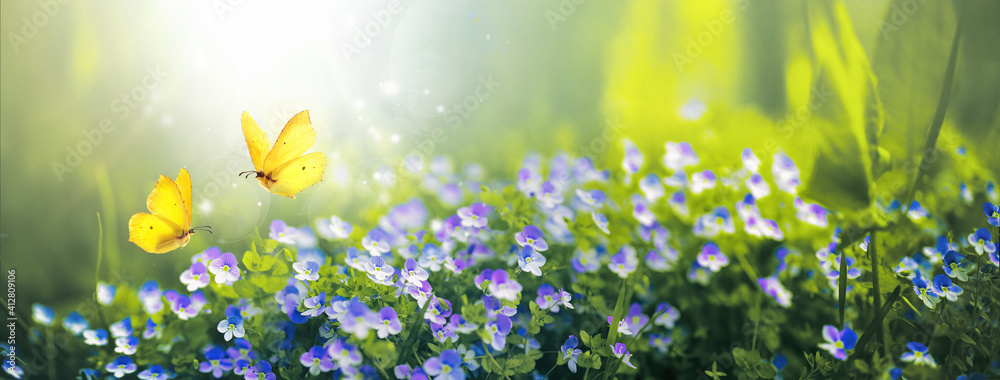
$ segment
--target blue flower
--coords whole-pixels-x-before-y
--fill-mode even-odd
[[[327,349],[317,345],[302,354],[299,359],[300,363],[306,368],[311,375],[315,376],[324,372],[328,372],[337,368],[337,364],[333,362],[332,358],[328,354]]]
[[[592,249],[585,251],[578,248],[571,259],[572,266],[576,272],[581,273],[594,272],[598,270],[600,264],[600,260],[596,250]]]
[[[111,336],[118,338],[119,337],[126,337],[131,336],[134,332],[131,321],[131,317],[127,317],[122,320],[118,322],[112,324],[110,327]]]
[[[75,335],[79,335],[85,330],[89,327],[89,323],[80,313],[76,311],[72,311],[65,317],[62,323],[64,328],[70,332]]]
[[[54,311],[50,308],[44,305],[35,302],[32,306],[32,317],[34,321],[40,324],[47,326],[51,326],[54,322]]]
[[[578,339],[573,335],[569,335],[564,344],[560,348],[560,361],[566,360],[568,367],[573,373],[577,373],[577,361],[578,357],[582,352],[582,350],[576,348],[578,345]]]
[[[339,319],[341,326],[341,330],[353,334],[359,338],[363,339],[367,336],[369,329],[372,329],[379,322],[379,318],[377,314],[371,311],[365,303],[359,301],[357,297],[353,297],[349,302],[347,311],[343,317]]]
[[[679,311],[666,302],[662,302],[658,304],[654,315],[658,315],[656,319],[654,319],[653,324],[662,326],[668,329],[674,329],[676,322],[680,317]]]
[[[168,378],[166,373],[161,365],[152,365],[147,369],[143,371],[138,374],[138,378],[142,380],[165,380]]]
[[[244,375],[244,380],[276,380],[276,375],[271,372],[272,368],[271,364],[267,361],[260,361],[246,372]]]
[[[639,184],[640,189],[643,193],[646,200],[650,202],[655,202],[660,198],[665,195],[665,190],[659,177],[654,174],[649,174],[640,181]]]
[[[431,271],[436,272],[440,270],[442,265],[446,263],[449,256],[448,252],[446,252],[433,243],[426,243],[421,250],[422,253],[418,261],[419,266],[429,269]]]
[[[349,223],[336,216],[332,216],[327,220],[321,220],[317,222],[317,231],[323,236],[329,239],[335,238],[344,239],[348,238],[353,231],[353,226]]]
[[[912,282],[914,286],[914,290],[920,300],[921,299],[927,307],[933,309],[936,304],[941,301],[937,293],[932,289],[922,277],[917,276],[913,278]]]
[[[329,355],[341,368],[354,366],[361,363],[362,357],[360,352],[357,347],[340,339],[336,339],[327,349]]]
[[[630,362],[631,353],[627,350],[627,346],[623,343],[619,342],[608,346],[612,348],[613,353],[616,357],[621,358],[623,363],[632,368],[636,368],[637,367]]]
[[[309,261],[305,262],[297,262],[293,263],[293,268],[297,274],[294,277],[299,280],[305,282],[318,280],[319,276],[319,264],[313,261]]]
[[[196,260],[188,269],[181,273],[180,278],[181,283],[187,286],[187,291],[194,291],[208,285],[210,281],[210,277],[206,265],[202,262]]]
[[[141,287],[139,291],[138,296],[144,307],[146,313],[152,315],[157,313],[163,309],[162,294],[158,286],[158,282],[155,280],[147,280]]]
[[[112,373],[117,378],[121,378],[136,371],[138,367],[133,362],[131,358],[127,356],[119,356],[106,365],[105,370]]]
[[[530,197],[534,197],[535,195],[540,189],[542,177],[537,171],[530,168],[522,168],[518,173],[518,180],[517,185],[518,189]]]
[[[143,339],[159,338],[161,335],[161,331],[156,323],[151,319],[153,318],[148,318],[146,324],[146,328],[143,332]]]
[[[735,225],[731,216],[727,208],[722,206],[716,206],[711,213],[703,215],[696,220],[693,229],[693,233],[698,236],[709,238],[716,236],[720,232],[731,233],[735,233]]]
[[[837,359],[842,360],[846,360],[847,356],[846,350],[850,350],[854,348],[858,339],[858,335],[850,328],[846,327],[841,331],[837,330],[834,326],[828,325],[823,326],[823,336],[826,342],[819,344],[819,347],[829,352]]]
[[[522,231],[515,234],[515,240],[520,247],[529,246],[539,252],[543,252],[547,250],[548,246],[545,240],[545,236],[541,229],[534,225],[527,225],[522,230]]]
[[[957,285],[953,284],[950,278],[941,274],[939,274],[934,277],[933,283],[934,291],[941,297],[947,298],[950,301],[956,301],[958,296],[963,293],[963,289]]]
[[[86,344],[90,345],[103,346],[107,344],[108,338],[108,334],[107,330],[103,329],[99,329],[93,330],[88,329],[83,331],[83,334]]]
[[[657,350],[660,354],[665,354],[672,340],[671,336],[663,334],[655,333],[651,333],[649,336],[649,345]]]
[[[216,378],[221,378],[224,373],[233,369],[233,363],[229,358],[225,357],[225,353],[221,348],[215,347],[204,353],[204,355],[206,360],[201,362],[198,370],[203,373],[211,373]]]
[[[948,251],[944,257],[944,263],[943,267],[946,274],[950,277],[958,279],[962,281],[967,281],[968,277],[967,273],[973,269],[975,265],[969,261],[965,260],[965,256],[955,251]]]
[[[758,283],[764,291],[778,302],[778,304],[784,307],[790,307],[792,295],[778,280],[776,273],[775,275],[765,278],[759,278]]]
[[[598,208],[602,206],[606,199],[605,195],[602,191],[598,190],[593,190],[585,191],[582,189],[576,189],[576,194],[579,199],[584,203],[594,208]]]
[[[750,172],[755,173],[757,172],[761,162],[759,158],[754,154],[751,148],[747,147],[741,153],[741,160],[744,165],[744,169]]]
[[[293,227],[291,227],[281,220],[275,218],[270,225],[269,237],[272,239],[284,244],[294,245],[296,240],[296,235],[300,232]]]
[[[110,305],[113,301],[115,297],[116,291],[116,287],[112,285],[102,282],[97,283],[97,301],[102,305],[106,306]]]
[[[902,353],[901,360],[905,362],[911,362],[917,364],[923,364],[932,367],[936,367],[937,364],[933,358],[928,353],[928,348],[923,344],[916,342],[909,342],[906,347],[911,351],[903,354]]]
[[[686,202],[686,196],[683,190],[679,190],[672,194],[668,201],[668,204],[678,215],[686,217],[689,213],[689,209]]]
[[[717,272],[729,263],[728,257],[720,251],[719,247],[713,242],[707,242],[703,247],[701,252],[697,258],[697,263],[713,272]]]
[[[459,354],[457,350],[451,349],[441,351],[440,356],[430,358],[425,361],[423,368],[429,376],[433,376],[435,380],[444,380],[448,379],[455,380],[460,380],[465,378],[464,370],[461,367],[464,362],[463,358]]]
[[[447,324],[441,324],[433,322],[430,322],[431,332],[437,341],[441,343],[445,343],[448,341],[456,342],[458,338],[453,327]]]
[[[225,252],[220,257],[211,261],[208,268],[215,276],[215,282],[218,284],[230,284],[240,278],[240,271],[238,267],[238,262],[233,253]]]
[[[386,260],[379,256],[370,257],[366,267],[366,272],[369,278],[375,282],[386,285],[391,285],[392,283],[391,277],[395,273],[395,269],[386,262]]]
[[[824,228],[828,225],[828,221],[827,217],[828,211],[820,205],[807,203],[796,196],[794,203],[794,205],[797,211],[797,218],[802,221],[818,227]]]
[[[218,323],[217,328],[218,332],[223,333],[226,341],[230,341],[234,337],[241,338],[245,335],[245,330],[242,318],[238,316],[231,316],[225,319],[224,319]]]
[[[530,246],[526,246],[521,249],[518,261],[518,265],[522,271],[529,272],[537,276],[542,276],[541,268],[546,262],[547,259]]]
[[[600,230],[606,234],[610,234],[608,226],[609,223],[607,217],[602,213],[594,211],[590,214],[592,214],[592,218],[595,224]]]
[[[984,228],[979,228],[974,233],[969,235],[968,238],[969,243],[975,248],[978,254],[987,253],[995,253],[997,250],[997,246],[992,240],[992,235],[990,231]]]
[[[559,306],[559,296],[553,286],[544,282],[537,290],[537,297],[535,301],[539,308],[553,312],[551,313],[556,313],[560,310]]]
[[[303,306],[307,309],[301,313],[305,316],[312,317],[317,316],[325,312],[326,308],[326,292],[322,292],[316,296],[310,297],[303,299]]]
[[[117,352],[126,355],[133,355],[137,351],[137,347],[139,343],[138,337],[121,337],[116,339],[116,345],[115,352]]]

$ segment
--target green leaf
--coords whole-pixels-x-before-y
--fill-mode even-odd
[[[232,288],[239,297],[249,299],[254,299],[256,296],[256,291],[257,287],[253,286],[251,283],[244,279],[234,281]]]
[[[251,272],[260,272],[261,260],[260,256],[256,253],[254,249],[245,252],[242,259],[242,262],[247,270]]]

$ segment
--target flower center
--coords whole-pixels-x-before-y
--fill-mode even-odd
[[[229,265],[224,265],[222,268],[223,271],[228,272],[230,269]]]
[[[835,343],[834,341],[834,346],[839,349],[843,349],[844,347],[844,345],[842,341],[836,341]]]
[[[233,330],[235,329],[235,325],[231,323],[230,323],[228,327],[229,330]]]
[[[527,240],[528,245],[530,245],[534,244],[534,240],[530,238],[528,239]]]

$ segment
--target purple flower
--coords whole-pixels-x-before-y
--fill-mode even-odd
[[[339,319],[341,326],[341,330],[352,333],[359,338],[364,339],[367,335],[369,329],[373,328],[379,321],[379,315],[371,311],[368,306],[355,297],[350,300],[347,312],[343,317]]]
[[[141,287],[139,291],[138,296],[144,307],[145,313],[152,315],[162,310],[163,306],[162,299],[162,295],[156,280],[147,280]]]
[[[238,267],[238,263],[233,253],[226,252],[218,258],[211,261],[208,268],[215,276],[215,282],[218,284],[230,284],[240,278],[240,271]]]
[[[560,301],[563,305],[569,309],[575,309],[575,308],[571,303],[572,299],[572,295],[568,292],[567,292],[562,288],[560,288],[559,293]]]
[[[544,181],[541,186],[541,191],[536,195],[544,209],[551,209],[562,203],[564,199],[559,188],[552,181]]]
[[[534,225],[527,225],[522,230],[522,232],[515,233],[515,239],[520,247],[528,246],[532,247],[535,251],[542,252],[547,251],[548,246],[544,239],[545,236],[541,229]]]
[[[362,357],[360,352],[357,347],[340,339],[336,339],[327,349],[329,356],[342,368],[354,366],[361,363]]]
[[[532,197],[539,191],[542,178],[538,172],[529,168],[522,168],[518,173],[518,180],[517,185],[518,189],[530,197]]]
[[[347,247],[346,254],[345,263],[351,267],[357,270],[362,271],[366,271],[366,264],[368,263],[370,256],[366,253],[359,250],[353,247]]]
[[[136,371],[138,367],[133,362],[131,358],[127,356],[119,356],[105,366],[105,370],[112,373],[117,378],[121,378]]]
[[[668,205],[679,215],[685,217],[689,215],[689,209],[686,202],[686,196],[684,191],[680,190],[672,194],[668,201]]]
[[[314,317],[319,315],[325,312],[326,306],[326,292],[319,293],[319,295],[303,299],[303,306],[307,309],[301,314],[308,317]]]
[[[432,289],[427,281],[421,281],[420,285],[416,285],[408,283],[404,285],[404,292],[414,298],[418,303],[421,308],[431,295]]]
[[[199,371],[203,373],[211,373],[216,378],[221,378],[223,374],[233,368],[233,364],[231,360],[225,357],[224,351],[220,348],[215,347],[204,353],[206,360],[200,363]]]
[[[649,342],[650,346],[655,348],[660,354],[665,354],[672,340],[671,336],[655,333],[651,333],[649,336]]]
[[[319,264],[313,261],[308,261],[306,262],[297,262],[293,263],[293,268],[297,274],[296,273],[295,278],[303,282],[314,281],[318,280],[319,276]]]
[[[122,337],[126,337],[131,336],[134,332],[131,321],[131,317],[127,317],[122,320],[118,322],[112,324],[109,328],[110,328],[111,336],[117,338]]]
[[[532,246],[524,246],[521,250],[520,255],[518,260],[518,264],[522,271],[529,272],[537,276],[541,276],[542,274],[540,267],[544,266],[546,262],[546,258],[532,248]]]
[[[800,171],[791,159],[784,152],[779,152],[774,154],[773,158],[772,173],[775,182],[779,189],[791,194],[795,194],[797,186],[801,184],[800,179]]]
[[[622,166],[626,173],[627,176],[635,173],[644,165],[644,157],[642,153],[630,140],[624,138],[623,142],[625,151]]]
[[[272,239],[284,244],[294,245],[296,240],[296,236],[299,232],[293,227],[291,227],[281,220],[277,219],[270,224],[270,230],[269,237]]]
[[[417,264],[416,260],[409,258],[404,264],[401,274],[402,279],[411,284],[418,285],[423,281],[426,281],[429,276],[428,272]]]
[[[637,199],[633,199],[634,206],[633,207],[633,216],[641,225],[649,227],[656,223],[656,217],[646,202],[642,197]]]
[[[148,318],[146,324],[146,328],[143,333],[143,339],[159,338],[161,335],[161,331],[158,326],[155,322],[153,322],[152,318]]]
[[[433,376],[435,380],[444,380],[448,379],[455,380],[460,380],[465,378],[464,370],[461,367],[464,362],[462,358],[456,350],[452,349],[448,349],[441,352],[439,356],[430,358],[424,363],[423,368],[429,376]]]
[[[665,190],[661,182],[659,177],[654,174],[650,174],[639,181],[639,186],[646,200],[650,202],[655,202],[660,198],[665,195]]]
[[[485,328],[490,339],[490,346],[496,350],[502,350],[506,343],[506,336],[510,333],[512,325],[511,320],[506,315],[498,314],[495,320],[491,320],[486,323]]]
[[[850,350],[854,348],[857,342],[858,338],[857,334],[847,326],[841,331],[830,325],[823,326],[823,336],[826,342],[819,344],[820,348],[829,351],[837,360],[846,360],[847,356],[846,350]]]
[[[653,324],[662,326],[668,329],[673,329],[677,321],[680,317],[679,311],[668,303],[662,302],[657,305],[656,311],[653,315],[658,315]]]
[[[546,283],[540,285],[537,291],[538,295],[535,302],[542,310],[549,310],[553,313],[556,313],[560,310],[558,305],[559,303],[558,295],[554,287]]]
[[[626,245],[618,253],[611,257],[610,263],[608,264],[608,268],[622,278],[626,278],[631,273],[635,270],[638,264],[638,260],[635,249]]]
[[[390,335],[396,335],[402,331],[402,325],[398,318],[397,312],[391,306],[385,306],[378,313],[378,320],[373,326],[376,331],[379,338],[386,339]]]
[[[665,145],[665,154],[663,158],[663,163],[666,168],[672,170],[678,170],[684,168],[685,166],[696,165],[699,163],[699,159],[697,155],[693,150],[690,144],[687,142],[676,143],[672,142],[667,142]]]
[[[307,368],[310,374],[314,376],[324,372],[328,372],[337,368],[337,366],[328,354],[327,350],[320,346],[316,345],[311,348],[300,356],[299,360],[302,365]]]
[[[912,362],[916,364],[922,364],[927,365],[933,368],[937,366],[936,362],[928,353],[928,348],[923,344],[916,342],[909,342],[906,347],[911,351],[905,353],[901,356],[901,360],[905,362]]]
[[[451,315],[452,311],[451,303],[447,299],[439,298],[433,295],[430,300],[431,303],[424,315],[425,319],[434,323],[443,324],[447,323],[446,318]]]
[[[649,321],[649,317],[642,313],[642,306],[638,303],[633,303],[629,309],[629,314],[622,319],[627,322],[632,335],[637,335],[642,327]]]
[[[453,342],[458,341],[454,328],[450,325],[431,322],[430,325],[432,334],[440,343],[444,343],[449,340]]]
[[[714,242],[709,242],[703,245],[702,251],[697,258],[697,263],[713,272],[717,272],[729,263],[728,257],[720,251],[718,246]]]
[[[987,202],[983,204],[983,211],[987,218],[987,222],[991,225],[996,227],[1000,227],[1000,203],[994,204]]]
[[[753,197],[757,199],[761,199],[765,197],[770,194],[770,189],[767,183],[759,173],[752,173],[745,181],[745,187],[749,190]]]
[[[276,380],[276,375],[271,372],[272,368],[271,364],[267,361],[262,360],[252,367],[247,370],[244,375],[244,380]]]
[[[765,293],[769,295],[777,301],[779,305],[786,307],[790,307],[792,294],[779,282],[776,274],[766,278],[759,278],[757,281]]]
[[[391,247],[389,240],[389,236],[382,230],[377,228],[368,232],[368,233],[362,240],[362,246],[373,256],[379,256],[390,251]]]
[[[206,265],[201,262],[196,262],[191,265],[191,267],[180,274],[180,281],[187,286],[187,291],[194,291],[209,285],[210,277]]]
[[[911,204],[907,211],[907,216],[913,220],[919,220],[924,218],[929,215],[927,211],[918,201],[914,200]]]
[[[691,191],[695,194],[699,194],[706,190],[714,188],[716,184],[716,175],[710,170],[705,170],[703,171],[692,174],[691,181]]]
[[[487,216],[490,211],[490,207],[482,203],[475,203],[470,206],[461,208],[456,211],[461,220],[463,226],[477,229],[486,227],[488,219]]]
[[[628,366],[633,368],[637,368],[630,362],[631,353],[627,350],[627,346],[623,343],[620,342],[613,345],[609,345],[612,349],[613,354],[617,357],[622,359],[622,362]]]

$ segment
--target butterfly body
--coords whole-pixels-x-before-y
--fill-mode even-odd
[[[261,186],[273,193],[294,199],[297,193],[321,180],[327,163],[326,156],[318,152],[302,154],[315,144],[316,135],[309,119],[308,111],[302,111],[291,118],[281,132],[273,146],[269,150],[270,141],[254,120],[250,116],[248,112],[244,112],[241,119],[244,135],[255,170],[240,174],[254,174]]]
[[[165,176],[160,176],[153,190],[147,198],[147,208],[151,213],[140,212],[133,215],[128,222],[129,234],[129,240],[147,252],[160,254],[165,253],[184,246],[189,242],[195,229],[191,227],[192,216],[191,203],[191,184],[190,175],[185,169],[181,169],[176,181]]]

